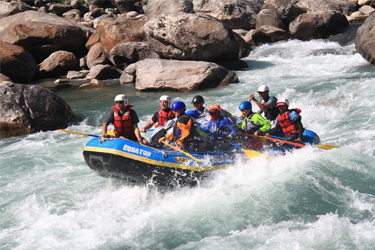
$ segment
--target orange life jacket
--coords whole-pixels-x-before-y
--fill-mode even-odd
[[[116,136],[124,136],[126,137],[135,136],[130,114],[132,105],[128,105],[126,108],[125,112],[122,116],[120,115],[119,114],[117,106],[113,106],[114,114],[114,132]]]
[[[161,109],[160,109],[158,113],[158,124],[154,126],[156,127],[160,127],[164,125],[167,121],[172,119],[176,117],[175,116],[173,110],[171,109],[167,112]]]
[[[289,114],[291,111],[295,111],[299,113],[302,111],[299,109],[294,109],[292,110],[287,110],[284,112],[279,114],[278,117],[278,122],[281,127],[283,131],[286,136],[293,134],[299,133],[297,126],[292,122],[289,116]]]

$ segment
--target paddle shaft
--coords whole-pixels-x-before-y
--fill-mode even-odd
[[[273,138],[264,136],[257,136],[258,138],[269,139],[267,140],[272,140],[285,143],[288,144],[300,147],[304,147],[305,145],[300,143],[288,141],[285,138],[284,140],[282,139]]]
[[[176,150],[184,154],[189,157],[198,162],[202,162],[202,161],[196,158],[190,154],[180,149],[175,147],[168,143],[164,141],[161,142],[168,146],[174,149],[178,149]]]
[[[286,138],[274,136],[269,137],[263,136],[258,136],[258,138],[261,138],[269,140],[277,141],[292,145],[300,147],[304,147],[306,144],[310,144],[305,142],[300,143],[289,141]],[[322,148],[322,149],[329,150],[333,148],[339,148],[339,146],[331,145],[330,145],[312,144],[311,145]],[[253,136],[250,134],[243,134],[247,136]]]
[[[96,137],[100,137],[97,135],[90,134],[79,132],[73,131],[61,129],[59,129],[59,131],[69,133],[82,135],[87,136]]]

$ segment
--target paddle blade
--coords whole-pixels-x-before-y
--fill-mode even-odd
[[[194,160],[198,162],[202,162],[202,161],[196,158],[190,154],[180,149],[178,149],[176,150],[184,154]],[[175,147],[168,143],[164,141],[161,141],[161,142],[170,147],[173,149],[175,149]]]
[[[315,146],[319,147],[326,150],[330,150],[334,148],[339,148],[339,146],[331,145],[324,145],[316,144]]]
[[[254,150],[242,149],[242,151],[246,154],[249,159],[251,159],[255,157],[262,157],[267,159],[268,161],[269,159],[269,157],[259,152]]]

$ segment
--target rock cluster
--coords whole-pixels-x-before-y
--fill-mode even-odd
[[[240,59],[250,54],[251,46],[291,39],[309,40],[325,38],[341,32],[352,22],[362,21],[374,12],[372,0],[251,0],[130,0],[69,0],[65,1],[37,0],[33,2],[17,0],[0,1],[0,41],[1,45],[0,62],[2,66],[1,73],[18,83],[28,83],[37,78],[54,76],[79,75],[68,71],[90,70],[87,80],[94,79],[103,80],[111,78],[122,79],[130,79],[127,75],[121,76],[126,68],[130,65],[146,59],[171,60],[170,65],[177,69],[182,61],[208,62],[234,69]],[[191,82],[181,82],[171,88],[185,91]],[[138,84],[139,71],[133,79],[134,85]],[[14,68],[23,68],[21,76]],[[201,64],[196,63],[197,72],[203,72],[199,68]],[[221,83],[217,82],[213,84],[200,86],[216,86]],[[148,89],[158,89],[151,84]],[[228,75],[234,74],[228,70]]]
[[[194,0],[68,0],[61,1],[44,0],[1,0],[0,5],[0,50],[1,80],[23,84],[27,84],[38,78],[51,77],[83,78],[87,80],[80,89],[90,88],[90,81],[94,87],[105,85],[106,79],[117,79],[121,84],[133,83],[137,90],[168,90],[191,91],[239,82],[233,70],[247,65],[240,59],[249,55],[252,46],[292,39],[299,39],[305,41],[313,39],[324,39],[344,31],[350,23],[361,22],[370,16],[358,31],[355,41],[357,51],[370,62],[374,63],[373,40],[374,13],[375,1],[369,0]],[[55,127],[42,128],[22,121],[33,130],[49,129]]]

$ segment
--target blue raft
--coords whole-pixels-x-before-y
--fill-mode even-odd
[[[211,151],[200,153],[191,153],[192,156],[201,161],[197,161],[183,153],[172,150],[158,149],[143,145],[133,141],[125,139],[100,140],[97,136],[91,140],[85,145],[83,153],[85,161],[91,169],[101,176],[106,177],[113,177],[127,180],[135,182],[147,183],[151,181],[156,184],[171,186],[196,185],[203,178],[208,176],[215,170],[222,169],[240,162],[245,162],[248,158],[242,151],[234,147],[232,150],[222,151]],[[270,146],[259,149],[254,149],[263,153],[272,152],[282,152],[299,147],[291,146],[286,144],[283,146]],[[304,131],[304,141],[315,144],[321,143],[319,137],[311,130]]]
[[[83,153],[85,161],[91,169],[101,176],[106,177],[113,177],[138,182],[147,183],[151,181],[157,184],[169,186],[190,185],[195,185],[204,177],[208,176],[212,171],[224,168],[230,165],[234,165],[241,158],[246,159],[245,155],[240,151],[236,149],[229,151],[216,151],[200,153],[191,153],[192,156],[200,160],[201,162],[196,161],[182,153],[172,150],[158,149],[147,146],[125,139],[115,139],[102,141],[98,138],[94,138],[85,145]]]

